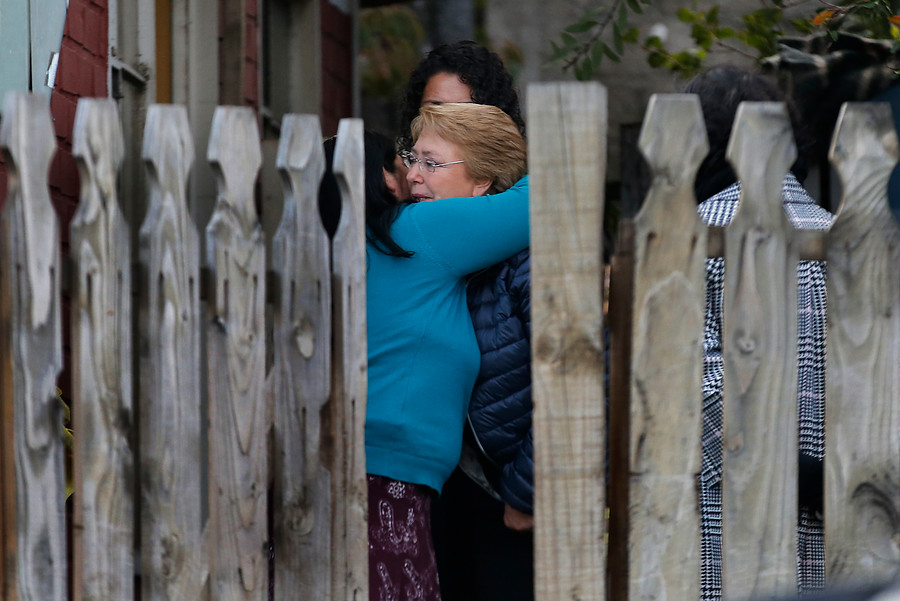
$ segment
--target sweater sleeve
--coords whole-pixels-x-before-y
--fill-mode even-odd
[[[496,263],[525,248],[529,242],[529,227],[528,180],[527,175],[505,192],[481,197],[445,199],[414,205],[408,208],[411,220],[425,246],[423,250],[460,277]]]

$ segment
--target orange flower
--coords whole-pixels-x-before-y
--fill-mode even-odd
[[[818,26],[822,25],[832,18],[835,12],[834,10],[826,10],[817,14],[812,21],[813,25]]]
[[[888,18],[888,20],[892,23],[896,25],[900,26],[900,15],[894,15]]]

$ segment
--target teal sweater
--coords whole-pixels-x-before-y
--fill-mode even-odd
[[[480,355],[466,302],[465,275],[501,261],[529,245],[528,185],[527,177],[505,192],[484,197],[446,199],[409,205],[402,208],[390,232],[400,246],[415,253],[412,258],[391,257],[367,245],[368,402],[365,428],[367,473],[427,486],[439,491],[459,460],[464,422],[471,393],[480,365]]]

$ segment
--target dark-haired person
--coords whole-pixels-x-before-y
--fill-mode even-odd
[[[481,366],[469,407],[466,443],[460,465],[447,482],[435,508],[434,524],[442,591],[445,601],[529,601],[534,598],[533,546],[533,468],[530,323],[530,254],[527,249],[470,277],[467,288],[468,302],[481,354]],[[453,102],[471,102],[494,105],[508,114],[524,134],[524,124],[513,79],[496,54],[469,40],[435,47],[413,72],[405,93],[401,122],[406,127],[424,106]],[[401,135],[399,146],[408,144]]]
[[[822,520],[822,464],[824,456],[825,332],[826,307],[824,262],[801,261],[798,266],[798,391],[800,470],[800,515],[798,527],[798,588],[803,592],[824,588],[824,545]],[[721,597],[722,547],[722,401],[723,379],[722,339],[722,309],[725,264],[722,258],[707,259],[707,302],[704,344],[702,465],[700,482],[701,500],[701,600],[718,601]],[[762,75],[730,65],[722,65],[705,71],[689,82],[683,91],[699,95],[711,151],[699,169],[695,184],[701,218],[709,225],[725,226],[732,220],[739,203],[740,185],[725,155],[738,106],[743,101],[785,101],[785,96],[774,83]],[[784,180],[783,201],[786,214],[795,228],[825,230],[831,226],[832,215],[811,198],[798,179],[805,176],[806,151],[811,146],[788,103],[799,157]]]
[[[390,210],[396,203],[409,199],[409,187],[406,179],[407,169],[395,151],[394,142],[382,134],[366,130],[364,134],[365,208],[366,214],[367,236],[377,240],[389,240],[390,221],[392,214]],[[332,171],[336,137],[326,139],[323,145],[326,161],[326,174],[322,181],[319,199],[319,209],[323,225],[329,237],[333,237],[339,223],[341,206],[338,187]],[[397,251],[401,249],[388,243],[390,250]]]
[[[418,65],[411,74],[402,98],[400,120],[401,131],[398,143],[400,150],[408,150],[412,143],[409,133],[410,124],[417,115],[422,104],[449,102],[470,102],[496,106],[509,115],[524,136],[525,126],[521,114],[518,96],[512,77],[497,54],[472,41],[463,40],[435,47]]]
[[[480,355],[466,301],[466,275],[502,260],[527,246],[529,237],[525,142],[511,118],[496,107],[473,104],[447,104],[426,107],[412,124],[413,148],[403,155],[413,203],[398,203],[383,182],[384,151],[366,152],[368,399],[365,429],[369,508],[370,599],[439,601],[441,594],[431,535],[431,504],[459,460],[466,410],[479,367]]]

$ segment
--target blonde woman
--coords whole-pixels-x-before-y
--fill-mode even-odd
[[[369,360],[369,380],[366,438],[369,497],[370,599],[441,599],[430,531],[430,505],[459,460],[467,406],[479,368],[480,355],[466,301],[466,275],[509,257],[528,246],[528,190],[526,172],[526,145],[515,123],[497,107],[467,103],[424,106],[412,125],[413,148],[401,156],[409,170],[407,178],[413,203],[400,205],[367,201],[367,208],[382,207],[367,212],[368,240],[367,305]]]

